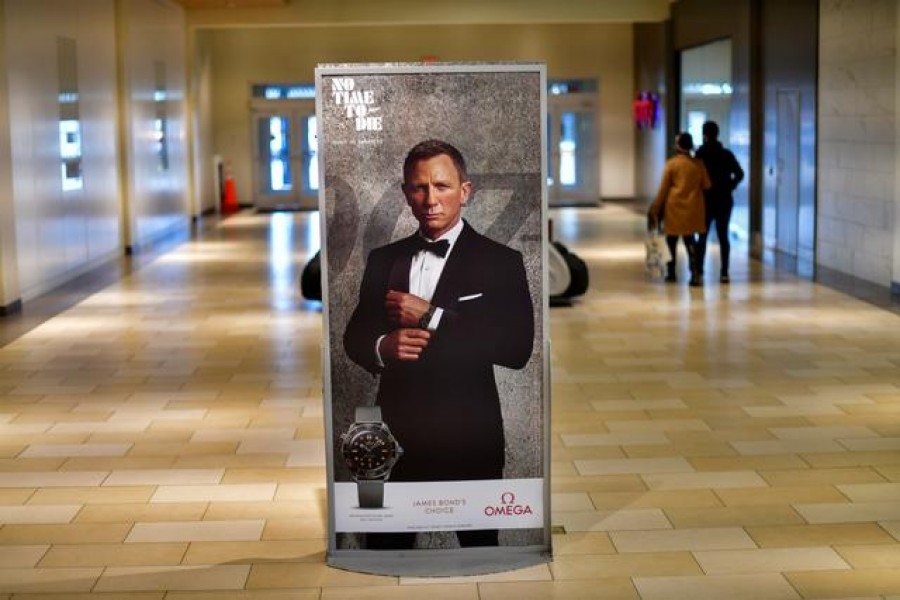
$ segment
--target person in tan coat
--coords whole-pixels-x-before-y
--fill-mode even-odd
[[[666,162],[659,191],[650,209],[651,222],[655,224],[662,221],[666,239],[672,258],[667,264],[666,282],[676,282],[676,261],[678,236],[682,238],[688,254],[691,274],[690,286],[702,286],[697,245],[697,235],[706,232],[704,193],[711,185],[710,179],[702,162],[692,157],[693,139],[689,133],[680,133],[676,139],[676,154]]]

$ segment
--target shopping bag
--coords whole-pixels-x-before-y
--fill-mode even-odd
[[[646,250],[645,267],[646,272],[652,277],[657,278],[663,278],[666,273],[666,265],[671,259],[671,255],[664,236],[655,230],[650,230],[647,234],[645,245]]]

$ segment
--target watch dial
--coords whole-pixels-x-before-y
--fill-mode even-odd
[[[388,470],[396,459],[396,443],[380,428],[367,428],[351,434],[342,447],[342,454],[352,472],[369,476],[379,476]]]

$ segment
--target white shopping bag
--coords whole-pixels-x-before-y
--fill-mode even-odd
[[[656,278],[663,278],[666,273],[666,265],[671,259],[671,255],[664,236],[654,230],[648,231],[645,243],[646,250],[645,269],[650,276]]]

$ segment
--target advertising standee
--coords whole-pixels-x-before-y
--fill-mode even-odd
[[[546,279],[544,260],[546,209],[544,154],[545,77],[542,65],[336,65],[317,68],[317,114],[319,129],[325,321],[324,371],[329,482],[329,563],[339,567],[389,574],[460,574],[496,571],[549,560]]]

